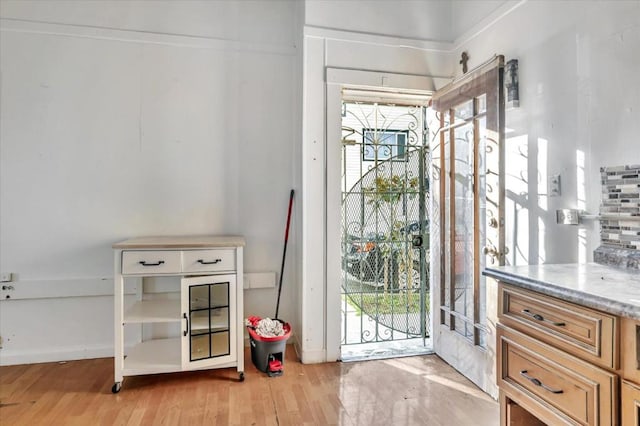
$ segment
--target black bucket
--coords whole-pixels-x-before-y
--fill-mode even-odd
[[[257,369],[270,375],[281,375],[285,358],[286,344],[291,332],[289,324],[283,323],[285,331],[284,336],[270,337],[259,336],[252,327],[246,327],[249,333],[251,349],[251,358],[253,363]]]

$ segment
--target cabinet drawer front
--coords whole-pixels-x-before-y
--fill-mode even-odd
[[[628,380],[635,383],[640,383],[640,321],[636,321],[632,319],[622,317],[620,323],[621,368],[623,377]]]
[[[640,386],[636,385],[633,383],[623,380],[621,388],[621,426],[636,426],[640,424]]]
[[[155,251],[123,251],[122,256],[122,274],[179,274],[181,270],[181,260],[179,251],[164,251],[159,250]]]
[[[570,353],[605,367],[613,369],[618,368],[618,355],[615,350],[617,343],[617,319],[613,316],[537,293],[524,290],[500,283],[500,290],[499,319],[505,324],[518,330],[523,331],[547,343],[557,346]]]
[[[183,251],[183,272],[193,273],[194,272],[206,272],[229,271],[235,270],[235,250],[231,249],[212,249],[210,250],[187,250]]]
[[[584,425],[613,425],[616,419],[617,376],[515,331],[499,326],[498,333],[498,379],[500,387],[524,395],[546,410],[566,417],[568,423]]]

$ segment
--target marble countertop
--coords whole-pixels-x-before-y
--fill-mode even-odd
[[[538,292],[616,315],[629,317],[640,321],[640,275],[637,271],[618,269],[612,267],[594,263],[586,264],[550,264],[534,265],[487,267],[482,274],[501,280],[506,281],[516,286]]]
[[[130,239],[113,244],[111,248],[118,249],[181,249],[229,247],[241,247],[245,246],[245,239],[241,236],[212,236],[172,236],[150,237],[139,237]]]

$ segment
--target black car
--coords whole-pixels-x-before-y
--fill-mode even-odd
[[[347,239],[343,261],[343,268],[359,281],[376,286],[384,286],[385,278],[385,262],[387,266],[387,276],[391,278],[391,289],[409,290],[417,290],[420,286],[420,263],[419,258],[413,259],[411,268],[405,268],[401,266],[402,255],[407,249],[412,250],[412,242],[410,238],[404,241],[389,241],[384,234],[370,233],[361,237],[351,236]]]
[[[429,231],[429,223],[428,219],[425,219],[421,221],[414,221],[409,223],[401,228],[400,229],[400,234],[413,234],[420,233],[423,228],[427,234]]]
[[[384,258],[380,244],[384,242],[386,238],[383,234],[378,234],[370,233],[361,237],[353,236],[349,236],[348,243],[343,260],[343,265],[346,271],[364,281],[382,281],[383,276]]]

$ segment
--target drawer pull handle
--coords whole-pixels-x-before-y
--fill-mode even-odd
[[[183,336],[187,336],[189,332],[189,321],[188,317],[186,313],[183,313],[183,317],[186,321],[186,329],[187,330],[183,331]]]
[[[557,394],[562,394],[564,390],[556,390],[549,387],[544,384],[538,379],[531,376],[527,374],[529,370],[523,370],[519,372],[523,377],[530,381],[535,385],[541,387],[546,390],[552,393]]]
[[[141,264],[143,266],[157,266],[161,265],[165,263],[165,262],[161,260],[155,263],[148,263],[145,261],[140,261],[139,264]]]
[[[223,260],[219,258],[212,261],[205,261],[202,259],[198,259],[197,262],[203,265],[217,264],[218,263],[222,261]]]
[[[551,321],[546,319],[541,315],[532,313],[529,309],[525,309],[521,312],[539,321],[543,322],[547,322],[555,326],[562,327],[566,325],[564,322],[559,322]]]

